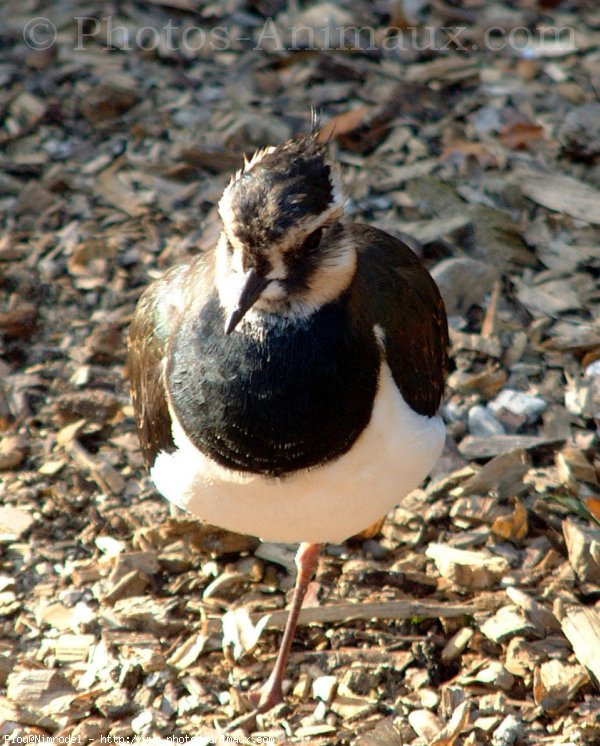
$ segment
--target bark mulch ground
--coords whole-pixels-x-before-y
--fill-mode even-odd
[[[223,742],[450,746],[600,743],[600,247],[600,12],[594,2],[405,0],[308,3],[179,0],[9,1],[0,5],[0,492],[0,735],[9,740],[196,739],[199,744]],[[452,365],[443,411],[449,434],[446,451],[431,479],[388,516],[379,535],[326,548],[293,649],[286,704],[242,727],[231,726],[245,711],[244,692],[264,680],[274,660],[294,575],[292,548],[225,533],[171,512],[144,472],[134,430],[125,372],[126,332],[137,297],[148,282],[176,260],[212,246],[219,229],[215,203],[244,154],[308,130],[313,106],[342,166],[352,216],[404,237],[433,272],[446,300],[451,325]]]

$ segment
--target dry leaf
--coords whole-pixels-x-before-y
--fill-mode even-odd
[[[544,130],[542,126],[531,123],[521,122],[516,122],[503,128],[498,138],[499,142],[505,147],[511,149],[525,149],[532,143],[544,139]]]
[[[444,149],[441,158],[445,161],[456,161],[460,163],[466,161],[467,158],[471,157],[476,159],[480,166],[484,168],[498,165],[498,159],[497,154],[493,152],[488,145],[479,142],[457,141]]]
[[[353,131],[364,125],[368,116],[373,110],[373,108],[365,105],[342,113],[334,117],[324,124],[319,131],[318,136],[319,142],[327,142],[332,139],[336,139]]]
[[[520,500],[515,499],[514,513],[510,518],[500,517],[495,520],[492,526],[492,531],[498,536],[504,539],[516,542],[520,542],[527,536],[528,530],[528,520],[527,511],[523,504]]]
[[[595,519],[600,523],[600,499],[593,498],[589,498],[585,499],[586,505],[588,509]]]

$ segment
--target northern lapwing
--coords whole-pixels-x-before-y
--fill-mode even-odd
[[[298,574],[289,616],[274,670],[252,701],[263,712],[282,700],[282,680],[302,602],[323,542],[341,542],[375,522],[427,476],[442,452],[446,429],[438,413],[447,371],[448,330],[444,306],[436,285],[415,254],[400,240],[378,229],[352,222],[346,215],[339,169],[314,133],[257,152],[231,180],[218,204],[223,228],[214,249],[172,268],[143,292],[130,327],[129,366],[137,428],[143,454],[157,489],[169,500],[211,524],[276,542],[301,542],[296,559]]]

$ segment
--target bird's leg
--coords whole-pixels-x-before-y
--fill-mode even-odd
[[[257,692],[251,693],[250,700],[259,712],[265,712],[283,700],[282,683],[299,615],[308,586],[314,574],[322,544],[301,543],[295,559],[298,570],[291,605],[282,640],[274,668],[266,683]]]

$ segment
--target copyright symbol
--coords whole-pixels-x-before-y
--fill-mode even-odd
[[[24,26],[22,35],[25,42],[30,48],[39,51],[47,50],[53,45],[56,40],[57,34],[56,26],[47,18],[43,17],[37,17],[28,21]]]

